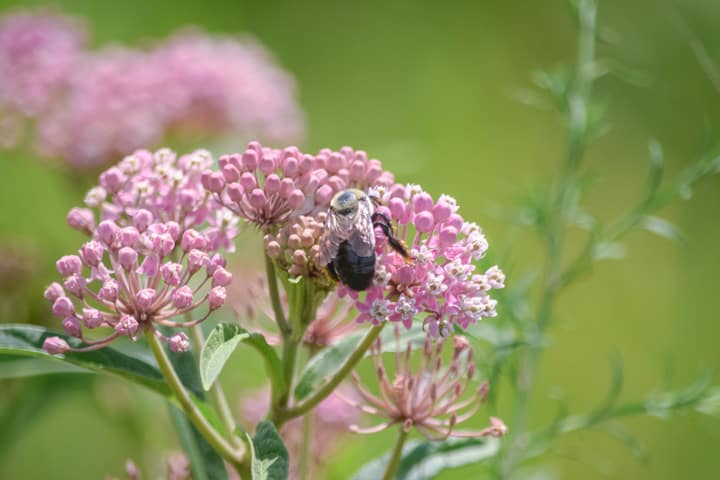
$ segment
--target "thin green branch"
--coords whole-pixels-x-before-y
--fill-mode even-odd
[[[284,313],[279,293],[275,268],[272,260],[266,253],[265,258],[265,263],[267,278],[269,294],[276,322],[284,338],[285,337],[289,337],[291,330]]]
[[[408,434],[401,425],[398,430],[398,435],[394,447],[383,476],[383,480],[392,480],[394,479],[402,457],[403,447],[407,438]]]
[[[285,408],[281,408],[274,412],[273,420],[278,427],[288,420],[303,415],[311,410],[331,394],[334,389],[348,376],[376,339],[384,327],[384,322],[383,324],[372,327],[363,338],[351,355],[347,357],[345,361],[327,382],[303,401],[294,406]]]
[[[146,338],[161,371],[171,390],[177,399],[181,407],[192,423],[205,438],[212,447],[227,461],[240,471],[246,470],[245,464],[247,460],[244,449],[236,449],[211,425],[193,401],[173,367],[161,343],[152,330],[148,329],[146,333]]]

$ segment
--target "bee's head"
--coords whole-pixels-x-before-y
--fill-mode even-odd
[[[346,189],[337,193],[332,199],[330,203],[330,207],[334,213],[340,216],[353,216],[358,210],[359,202],[365,197],[365,193],[357,189]]]

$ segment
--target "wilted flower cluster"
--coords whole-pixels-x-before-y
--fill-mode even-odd
[[[67,334],[83,341],[86,346],[72,347],[58,336],[45,339],[44,348],[48,353],[55,354],[71,351],[87,351],[104,347],[118,337],[127,336],[135,341],[147,328],[166,341],[174,352],[185,351],[190,347],[188,336],[182,332],[166,338],[156,327],[189,327],[204,321],[212,311],[224,304],[226,299],[226,287],[233,277],[225,268],[225,259],[209,250],[210,239],[191,228],[181,234],[177,222],[153,223],[152,215],[144,209],[147,214],[135,215],[132,226],[119,226],[114,220],[104,220],[98,226],[92,239],[84,244],[77,255],[65,255],[56,262],[57,270],[64,279],[63,286],[55,282],[46,289],[45,296],[52,304],[52,313],[61,319],[63,328]],[[83,331],[95,329],[106,326],[114,331],[107,336],[97,339],[88,338]],[[177,243],[183,251],[181,256],[173,255]]]
[[[85,44],[85,33],[79,22],[71,18],[44,12],[31,13],[19,12],[0,18],[0,145],[7,147],[14,146],[19,140],[23,125],[23,119],[27,117],[36,117],[45,112],[64,91],[68,79],[81,57]]]
[[[0,20],[0,121],[2,142],[12,147],[17,141],[21,125],[19,116],[32,117],[37,121],[37,140],[40,151],[46,155],[62,158],[75,168],[92,168],[106,164],[112,158],[126,154],[138,148],[155,145],[170,133],[204,139],[232,135],[246,139],[258,137],[274,140],[294,140],[301,137],[304,129],[303,117],[295,98],[294,82],[291,76],[279,67],[263,47],[251,37],[211,36],[201,32],[184,31],[146,51],[117,46],[91,51],[84,50],[84,32],[73,18],[39,13],[19,13]]]
[[[387,246],[387,240],[378,229],[376,247],[377,259],[374,283],[362,299],[353,291],[344,290],[355,298],[359,312],[358,321],[378,324],[387,320],[403,323],[408,328],[419,314],[424,316],[423,322],[432,336],[447,336],[452,330],[453,323],[465,328],[483,318],[495,316],[496,301],[489,296],[490,290],[504,287],[504,273],[495,265],[479,275],[473,262],[485,256],[488,244],[478,225],[466,221],[457,213],[458,207],[453,198],[442,194],[436,203],[430,195],[416,185],[395,185],[388,189],[376,189],[382,204],[377,210],[394,222],[397,235],[410,249],[411,262]]]
[[[442,356],[443,347],[449,340],[440,340],[433,344],[429,337],[425,340],[419,365],[413,369],[411,343],[403,352],[400,342],[399,328],[395,328],[397,343],[394,370],[394,378],[390,378],[382,357],[382,345],[379,338],[371,349],[381,393],[375,394],[365,388],[359,375],[353,371],[353,381],[361,401],[345,398],[348,403],[368,414],[385,417],[386,421],[370,428],[350,427],[358,433],[375,433],[395,425],[401,425],[406,432],[414,427],[424,436],[432,440],[440,440],[450,437],[502,436],[507,432],[507,427],[498,419],[491,417],[491,426],[478,432],[456,431],[455,427],[471,417],[484,402],[489,388],[486,382],[481,383],[475,391],[468,395],[475,371],[472,348],[463,336],[454,336],[452,360],[448,366],[444,364]]]
[[[326,210],[334,194],[343,189],[351,187],[365,189],[374,186],[390,186],[393,182],[393,174],[383,170],[380,161],[368,158],[364,151],[356,151],[349,147],[343,147],[338,153],[325,148],[316,155],[304,154],[295,147],[289,147],[282,150],[266,148],[257,142],[250,142],[244,153],[223,156],[219,158],[220,172],[206,171],[203,177],[203,186],[215,193],[217,200],[242,218],[268,231],[281,227],[293,217],[301,215],[310,216]]]
[[[209,152],[202,150],[180,156],[168,149],[161,149],[153,153],[142,149],[124,158],[119,164],[108,169],[99,175],[99,184],[89,190],[85,198],[85,204],[90,208],[74,208],[69,213],[67,219],[70,226],[90,235],[95,227],[96,217],[94,211],[99,211],[99,220],[112,220],[122,226],[130,225],[134,223],[147,224],[154,222],[171,222],[177,226],[180,235],[190,228],[197,228],[207,236],[209,251],[223,250],[234,251],[233,239],[237,232],[237,219],[231,212],[217,204],[204,189],[201,183],[201,172],[213,164],[213,158]]]

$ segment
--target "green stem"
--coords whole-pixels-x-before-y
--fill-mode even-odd
[[[219,381],[215,381],[212,386],[209,392],[212,400],[218,410],[225,427],[228,436],[236,447],[242,448],[242,440],[234,434],[236,427],[236,421],[229,406],[229,404]],[[191,335],[194,345],[194,349],[198,356],[205,342],[205,338],[200,325],[196,325],[191,328]]]
[[[302,402],[296,405],[277,412],[277,416],[274,420],[278,426],[288,420],[302,415],[311,410],[331,394],[332,392],[351,371],[371,346],[381,332],[385,324],[374,326],[370,329],[357,347],[327,382]]]
[[[280,298],[274,264],[271,258],[266,253],[265,258],[265,263],[267,278],[269,294],[275,318],[283,337],[288,337],[291,330],[284,313]]]
[[[383,476],[383,480],[390,480],[394,479],[402,457],[402,452],[404,444],[407,438],[408,434],[401,425],[399,429],[399,433],[392,453]]]
[[[161,343],[152,330],[148,329],[146,333],[146,338],[161,371],[165,379],[178,401],[181,407],[192,423],[214,449],[227,461],[240,471],[246,470],[247,458],[243,449],[236,449],[225,440],[222,436],[208,421],[193,401],[173,367]]]
[[[312,435],[313,412],[309,412],[302,418],[302,441],[300,447],[298,469],[298,476],[299,480],[306,480],[310,478],[310,474]]]

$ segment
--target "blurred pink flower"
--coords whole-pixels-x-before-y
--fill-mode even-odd
[[[0,18],[0,144],[6,147],[12,147],[19,141],[24,118],[36,118],[46,111],[57,98],[63,94],[69,80],[82,57],[85,44],[85,32],[81,22],[74,18],[41,11],[19,11]]]

